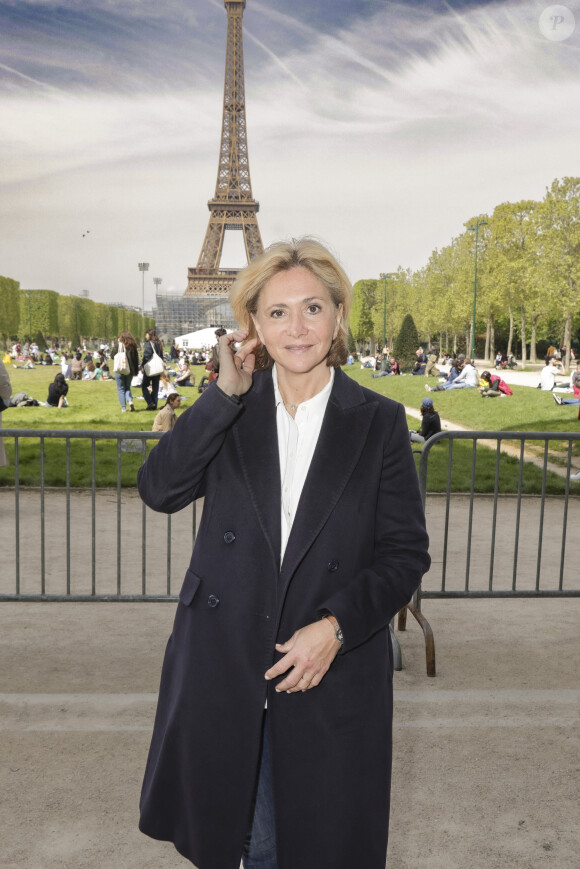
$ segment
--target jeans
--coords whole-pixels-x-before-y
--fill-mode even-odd
[[[466,388],[474,388],[470,386],[472,385],[467,383],[466,384],[465,380],[459,382],[453,381],[449,383],[440,384],[441,388],[445,390],[451,389]]]
[[[157,409],[160,375],[150,377],[143,373],[143,378],[141,387],[143,395],[148,407]],[[149,393],[148,386],[151,385],[151,393]]]
[[[266,713],[264,719],[262,744],[259,775],[251,830],[246,840],[243,851],[243,869],[276,869],[277,865],[274,813],[269,743]]]
[[[115,372],[115,377],[117,388],[118,396],[121,408],[126,409],[126,404],[133,402],[131,391],[132,374],[122,374],[118,372]]]

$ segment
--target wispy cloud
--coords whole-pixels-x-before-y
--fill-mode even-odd
[[[543,39],[537,23],[543,5],[516,0],[472,4],[392,3],[298,3],[290,7],[280,1],[249,0],[244,16],[248,131],[254,195],[261,201],[260,224],[265,241],[309,231],[326,238],[342,255],[352,278],[425,262],[432,248],[447,243],[467,218],[507,199],[542,197],[545,185],[558,175],[579,174],[579,34],[564,44]],[[122,0],[1,3],[0,11],[12,9],[0,41],[2,63],[0,168],[3,269],[30,286],[78,287],[77,268],[93,280],[95,289],[133,280],[136,256],[156,262],[166,285],[184,286],[185,268],[196,261],[208,218],[206,203],[215,185],[220,129],[226,18],[222,0],[158,2]],[[78,214],[93,214],[96,223],[111,247],[106,256],[101,249],[89,271],[68,236]],[[25,253],[22,239],[47,239],[42,258]],[[322,11],[329,11],[329,26],[320,27]],[[54,13],[63,27],[55,31],[49,17]],[[50,247],[60,255],[44,257]]]
[[[35,85],[57,92],[61,92],[60,89],[27,75],[5,64],[0,63],[0,68],[11,75],[24,80]]]

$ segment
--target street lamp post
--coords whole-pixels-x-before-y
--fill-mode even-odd
[[[383,349],[386,345],[386,289],[387,273],[380,273],[380,277],[383,283]]]
[[[142,274],[142,317],[144,317],[144,282],[145,274],[149,269],[149,263],[142,262],[137,265],[139,269]]]
[[[159,292],[159,288],[162,282],[162,278],[158,277],[154,277],[153,280],[156,290],[156,304],[157,302],[157,295]]]
[[[380,273],[380,277],[383,282],[383,349],[386,345],[386,295],[387,279],[396,277],[396,273]]]
[[[475,255],[474,278],[473,307],[472,325],[471,346],[471,358],[475,359],[475,334],[476,312],[477,286],[477,267],[478,245],[478,237],[479,227],[487,225],[487,221],[477,218],[475,225],[468,226],[468,231],[475,231]]]

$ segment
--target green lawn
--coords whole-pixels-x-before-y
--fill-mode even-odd
[[[140,388],[133,391],[136,413],[121,413],[115,381],[69,381],[68,408],[34,407],[12,408],[2,413],[2,428],[66,430],[151,431],[155,414],[146,410]],[[49,384],[60,370],[60,366],[43,366],[33,370],[9,369],[13,393],[24,392],[41,401],[46,401]],[[72,486],[90,486],[92,467],[91,447],[89,441],[70,441],[70,480]],[[47,439],[45,443],[45,483],[52,486],[64,485],[66,480],[66,463],[65,440]],[[98,486],[117,486],[117,442],[98,441],[95,450],[96,477]],[[40,485],[40,448],[38,439],[21,439],[19,456],[20,484],[25,485]],[[135,486],[136,473],[142,459],[141,453],[123,452],[121,458],[121,481],[123,486]],[[14,443],[7,440],[6,445],[11,465],[0,469],[0,485],[12,485],[14,481]],[[196,388],[184,388],[179,391],[188,400],[178,415],[199,396]],[[203,373],[203,366],[193,368],[198,383]],[[152,448],[154,441],[148,443],[147,450]]]
[[[503,398],[483,399],[477,390],[469,389],[444,391],[429,394],[441,417],[475,430],[574,432],[579,431],[578,407],[556,405],[551,393],[523,386],[513,386],[514,396]],[[384,377],[372,379],[370,370],[354,366],[344,368],[348,374],[360,384],[418,410],[422,400],[426,396],[425,383],[437,385],[438,379],[412,375]]]
[[[436,408],[443,418],[477,430],[577,432],[577,407],[557,407],[550,394],[526,387],[515,387],[513,397],[482,400],[478,391],[469,389],[431,394]],[[43,407],[10,409],[2,414],[3,428],[133,431],[151,431],[154,414],[144,410],[145,403],[136,389],[134,393],[136,413],[121,413],[114,381],[70,381],[69,386],[69,407],[60,409]],[[344,367],[348,375],[358,382],[409,407],[419,408],[425,395],[425,377],[406,376],[372,379],[370,370],[356,366]],[[9,369],[13,392],[23,391],[40,400],[46,400],[48,385],[60,369],[54,366],[31,370]],[[102,441],[96,444],[95,455],[97,486],[113,486],[117,484],[117,443]],[[72,486],[90,485],[92,459],[90,443],[73,441],[70,446],[69,475]],[[451,491],[468,491],[471,485],[472,441],[454,443]],[[45,441],[45,479],[47,485],[64,485],[66,478],[66,456],[63,440]],[[40,451],[38,439],[20,441],[20,481],[22,485],[38,485],[40,478]],[[477,450],[474,489],[478,492],[493,492],[495,484],[495,452],[480,445]],[[448,444],[444,443],[433,448],[430,455],[428,491],[446,491]],[[499,492],[518,492],[518,461],[502,454],[500,461]],[[141,453],[123,452],[121,458],[121,481],[124,486],[134,485],[137,469],[142,460]],[[524,492],[540,492],[542,484],[541,470],[527,463],[522,487]],[[14,446],[9,440],[6,444],[12,465],[0,470],[0,485],[12,485],[14,480]],[[565,479],[549,472],[547,480],[547,491],[552,494],[564,493]],[[551,461],[565,462],[567,445],[558,441],[551,445]],[[186,408],[199,397],[197,388],[179,390],[187,399]],[[408,416],[409,428],[418,428],[419,421]],[[198,382],[204,369],[200,366],[193,369]],[[573,457],[580,457],[580,444],[574,444]],[[580,466],[580,459],[574,458],[574,469]],[[543,445],[529,448],[541,453]],[[430,377],[429,384],[435,384],[437,380]]]

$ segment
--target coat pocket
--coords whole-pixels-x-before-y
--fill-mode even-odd
[[[180,602],[186,606],[190,606],[199,586],[201,579],[199,576],[188,569],[186,573],[179,597]]]

